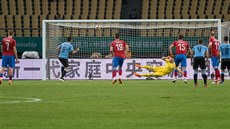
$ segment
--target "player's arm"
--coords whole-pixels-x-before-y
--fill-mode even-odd
[[[170,56],[173,56],[172,49],[174,46],[174,44],[171,44],[169,47],[169,52]]]
[[[77,48],[76,50],[72,50],[72,54],[75,54],[81,49]]]
[[[110,53],[113,57],[114,54],[112,44],[110,47]]]
[[[13,50],[15,57],[16,62],[19,63],[18,57],[17,54],[17,50],[15,45],[13,48]]]
[[[191,56],[191,65],[193,65],[193,61],[194,51],[192,51]]]
[[[218,60],[220,63],[221,51],[221,46],[219,46],[218,49]]]
[[[162,61],[163,60],[168,63],[169,61],[170,63],[169,58],[170,57],[162,57]]]
[[[209,53],[207,49],[205,53],[206,55],[206,60],[210,59],[209,58]]]
[[[55,49],[59,52],[61,49],[61,45],[60,45]]]
[[[189,46],[188,50],[190,54],[191,59],[193,56],[193,52]]]
[[[126,43],[125,48],[125,52],[126,58],[129,53],[129,47]]]
[[[80,49],[78,48],[74,50],[72,44],[71,47],[72,54],[76,54]]]

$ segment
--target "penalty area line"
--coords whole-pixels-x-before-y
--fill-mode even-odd
[[[0,96],[0,104],[9,104],[24,103],[32,103],[42,101],[42,99],[38,98],[23,97],[8,97]]]

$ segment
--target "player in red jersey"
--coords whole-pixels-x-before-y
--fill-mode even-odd
[[[212,65],[215,71],[215,81],[211,84],[219,84],[220,80],[220,72],[218,68],[219,64],[219,58],[218,56],[219,50],[218,50],[220,43],[215,37],[214,35],[216,34],[212,31],[211,31],[210,35],[208,48],[211,50],[211,57]]]
[[[2,80],[3,74],[5,70],[5,68],[9,67],[8,68],[8,72],[9,82],[10,86],[12,84],[13,70],[15,66],[15,59],[17,63],[18,61],[19,63],[17,55],[16,42],[12,37],[13,33],[13,31],[9,31],[8,36],[9,37],[3,38],[2,43],[2,48],[1,46],[2,54],[2,68],[0,72],[0,84],[2,84]]]
[[[110,48],[110,54],[114,56],[112,63],[112,77],[113,79],[112,84],[115,84],[116,82],[116,75],[117,71],[119,75],[119,83],[122,84],[122,78],[121,80],[122,73],[122,69],[123,63],[129,50],[129,48],[126,42],[122,40],[120,40],[120,35],[121,34],[117,33],[115,35],[115,40],[111,43]]]
[[[173,47],[176,47],[176,51],[175,62],[177,68],[181,62],[182,71],[183,71],[184,82],[187,83],[186,77],[187,79],[187,73],[186,69],[187,65],[187,61],[186,57],[188,50],[192,55],[192,51],[190,47],[188,42],[182,39],[184,38],[183,34],[179,34],[178,36],[179,40],[173,42],[169,47],[169,52],[171,56],[173,55],[172,50]],[[173,83],[175,83],[177,79],[178,74],[178,70],[175,69],[174,71],[175,79],[174,77]]]

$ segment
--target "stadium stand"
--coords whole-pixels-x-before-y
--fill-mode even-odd
[[[120,19],[121,15],[122,4],[122,0],[41,0],[21,0],[20,2],[17,0],[1,0],[0,7],[0,13],[2,20],[1,19],[0,32],[1,36],[5,36],[6,29],[11,29],[16,28],[15,32],[17,36],[41,36],[42,20],[47,19],[54,19],[56,14],[60,14],[62,19]],[[230,0],[156,0],[143,0],[142,3],[141,18],[144,19],[193,19],[200,18],[204,19],[209,18],[220,18],[224,21],[230,21]],[[97,33],[89,32],[89,35],[94,35]],[[148,35],[147,31],[145,32],[140,32],[146,35]],[[108,31],[107,35],[111,35]],[[166,34],[170,34],[168,31]]]

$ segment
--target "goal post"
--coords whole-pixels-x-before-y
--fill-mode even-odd
[[[118,32],[121,34],[121,39],[126,41],[131,48],[132,55],[132,59],[144,60],[153,59],[159,59],[163,56],[168,55],[168,47],[173,41],[177,39],[178,34],[181,33],[185,36],[185,40],[189,42],[190,46],[194,46],[200,38],[204,40],[206,46],[211,31],[215,32],[218,39],[221,41],[221,19],[167,19],[161,20],[141,19],[139,20],[43,20],[42,41],[42,60],[43,64],[42,69],[42,80],[50,79],[54,79],[52,74],[54,74],[49,70],[54,67],[49,65],[58,61],[58,52],[56,51],[56,47],[63,42],[65,42],[67,37],[71,36],[73,40],[72,43],[75,48],[80,48],[80,52],[75,55],[70,54],[70,58],[81,60],[91,60],[98,59],[107,61],[109,57],[109,47],[110,43],[114,40],[114,34]]]

